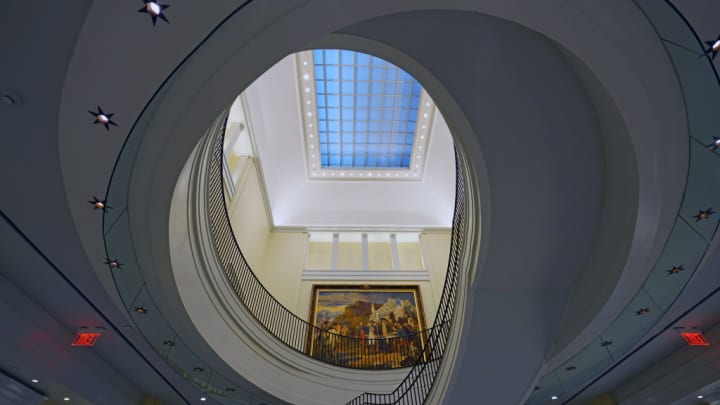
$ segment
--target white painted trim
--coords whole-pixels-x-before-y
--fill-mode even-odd
[[[422,270],[304,270],[302,274],[302,280],[311,280],[315,281],[319,280],[336,281],[348,280],[349,281],[365,281],[369,280],[378,281],[430,281],[430,275],[428,271]]]

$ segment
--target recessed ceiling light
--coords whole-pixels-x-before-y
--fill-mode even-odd
[[[426,106],[430,106],[430,102],[426,102],[425,104]]]
[[[312,103],[310,102],[312,101],[308,100],[307,99],[306,104],[310,105]]]
[[[324,172],[323,171],[322,176],[326,176],[326,173]]]
[[[419,165],[414,166],[417,168],[418,168],[421,166]]]
[[[428,114],[426,113],[422,115],[425,117],[423,118],[428,118]]]
[[[368,173],[368,176],[371,177],[374,175],[372,173]]]
[[[307,116],[312,116],[312,112],[307,112]]]
[[[315,158],[315,154],[313,154],[310,156],[314,159]]]
[[[201,397],[200,400],[201,401],[206,401],[206,398],[205,397]]]
[[[414,173],[414,177],[418,177],[418,173]]]
[[[421,159],[421,155],[416,155],[417,159]]]
[[[408,173],[405,173],[405,177],[408,177],[409,176]]]
[[[343,172],[341,172],[340,175],[343,176],[346,174]]]
[[[309,87],[306,87],[305,90],[306,93],[309,93],[310,90]]]
[[[315,136],[313,134],[309,134],[309,137],[312,138]]]
[[[698,394],[697,399],[703,399],[704,398],[703,395],[699,395]]]
[[[352,172],[351,171],[350,176],[353,176],[354,178],[354,173]]]
[[[63,400],[66,401],[70,401],[70,398],[68,397],[64,397]]]
[[[559,398],[556,396],[552,396],[551,398],[552,400],[556,400]]]
[[[427,126],[423,124],[422,127],[422,129],[425,129],[426,127]]]
[[[308,75],[307,73],[303,75],[303,79],[305,80],[309,80],[309,73]]]
[[[308,126],[310,127],[308,128],[312,128],[313,126],[313,125],[311,122]]]
[[[426,136],[422,135],[421,134],[420,139],[424,139],[425,137]]]
[[[307,61],[303,61],[303,65],[306,66],[308,65],[308,62]]]
[[[423,148],[422,144],[421,146],[420,144],[418,147],[419,150],[422,150]]]
[[[312,150],[314,148],[314,144],[311,144],[310,147]]]
[[[34,383],[38,383],[39,381],[36,379],[35,379],[30,380]]]

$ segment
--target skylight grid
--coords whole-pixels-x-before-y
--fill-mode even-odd
[[[420,84],[406,72],[384,60],[358,52],[342,50],[313,50],[317,101],[317,117],[321,168],[333,168],[406,169],[410,167],[421,89]]]

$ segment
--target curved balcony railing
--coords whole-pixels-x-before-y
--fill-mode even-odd
[[[464,171],[463,160],[456,149],[456,194],[447,272],[438,310],[433,327],[428,332],[428,338],[420,357],[427,361],[418,361],[397,388],[389,393],[378,394],[374,393],[364,393],[350,401],[349,405],[379,405],[394,404],[411,405],[424,403],[433,387],[448,345],[458,293],[458,287],[461,276],[461,267],[466,231],[466,217],[465,194],[466,181]]]
[[[246,261],[234,235],[227,209],[227,200],[224,173],[223,147],[224,143],[224,130],[209,134],[212,138],[212,157],[208,160],[207,195],[207,215],[209,219],[211,238],[216,251],[218,261],[237,297],[258,322],[282,342],[295,350],[323,362],[342,367],[361,369],[389,369],[409,367],[419,364],[434,363],[442,357],[444,342],[440,337],[446,337],[451,319],[454,302],[457,270],[457,261],[462,245],[464,215],[457,213],[464,207],[463,180],[458,177],[458,183],[449,262],[445,285],[434,327],[423,331],[412,330],[409,324],[398,322],[395,334],[384,336],[380,335],[376,338],[370,338],[338,333],[330,329],[314,325],[299,317],[285,307],[263,286]],[[462,175],[460,166],[456,166],[458,176]]]

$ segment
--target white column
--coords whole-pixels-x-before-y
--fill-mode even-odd
[[[362,270],[368,270],[369,266],[369,256],[368,239],[368,235],[364,232],[361,237],[362,239]]]
[[[398,249],[397,244],[397,240],[396,233],[395,235],[394,233],[390,235],[390,240],[392,255],[392,266],[393,270],[397,270],[400,268],[399,257]]]
[[[333,236],[332,255],[331,270],[337,270],[338,268],[339,246],[339,234],[334,232]]]

